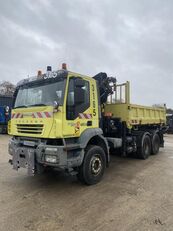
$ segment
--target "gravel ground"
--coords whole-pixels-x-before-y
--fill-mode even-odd
[[[112,155],[110,167],[106,171],[104,178],[99,184],[90,187],[81,185],[76,179],[57,172],[47,173],[39,176],[31,177],[27,177],[25,169],[21,169],[16,173],[8,163],[9,156],[7,150],[9,136],[0,135],[0,230],[5,231],[18,231],[33,230],[46,231],[63,230],[67,231],[71,230],[76,231],[83,230],[126,231],[147,230],[173,230],[173,135],[166,135],[165,140],[165,148],[160,150],[159,154],[144,161],[131,158],[122,158]]]

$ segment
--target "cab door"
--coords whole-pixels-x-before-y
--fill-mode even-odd
[[[77,137],[87,128],[92,126],[92,113],[91,109],[90,88],[90,82],[80,77],[72,77],[68,79],[70,80],[69,81],[66,100],[66,108],[65,106],[66,113],[64,113],[64,120],[63,133],[64,137]]]

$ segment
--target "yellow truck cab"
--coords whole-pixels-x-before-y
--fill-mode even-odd
[[[135,105],[130,104],[130,99],[129,82],[118,86],[114,77],[107,77],[106,73],[100,73],[92,78],[90,77],[68,71],[64,63],[62,69],[54,72],[49,65],[45,74],[43,74],[39,71],[37,76],[20,81],[17,85],[14,97],[14,102],[11,119],[8,128],[8,132],[12,137],[9,144],[9,153],[12,157],[10,161],[16,171],[21,167],[27,168],[28,175],[32,175],[43,172],[47,167],[65,171],[72,174],[76,174],[79,180],[89,185],[94,184],[100,181],[110,160],[109,151],[116,149],[124,156],[132,153],[139,158],[145,159],[151,154],[157,154],[160,146],[164,145],[163,136],[163,130],[166,120],[165,108],[153,108]],[[120,92],[120,98],[117,97]],[[125,90],[122,92],[123,86]],[[123,93],[125,97],[123,100]]]

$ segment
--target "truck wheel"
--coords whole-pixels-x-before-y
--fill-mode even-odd
[[[159,152],[160,144],[160,138],[158,134],[156,132],[153,136],[152,141],[152,146],[151,153],[154,155],[158,153]]]
[[[140,144],[137,150],[137,157],[141,159],[147,159],[151,153],[151,141],[150,137],[148,133],[144,133],[140,140]]]
[[[97,183],[101,180],[105,170],[106,164],[106,158],[104,150],[100,147],[99,146],[89,145],[87,149],[86,150],[83,162],[81,166],[79,168],[77,176],[80,181],[88,185],[92,185]]]

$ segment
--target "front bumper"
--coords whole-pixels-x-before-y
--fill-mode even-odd
[[[84,152],[79,146],[73,146],[73,148],[69,148],[68,146],[62,145],[64,146],[60,146],[46,145],[45,143],[41,143],[41,142],[37,145],[33,147],[25,146],[21,143],[21,141],[14,138],[10,140],[9,147],[9,153],[12,157],[11,164],[13,165],[13,169],[18,170],[20,167],[27,168],[28,175],[33,176],[37,171],[38,173],[41,165],[42,169],[44,167],[50,166],[58,169],[71,171],[74,167],[77,167],[81,165],[83,160]],[[52,163],[45,160],[51,159],[45,157],[54,156],[56,157],[56,162]]]

